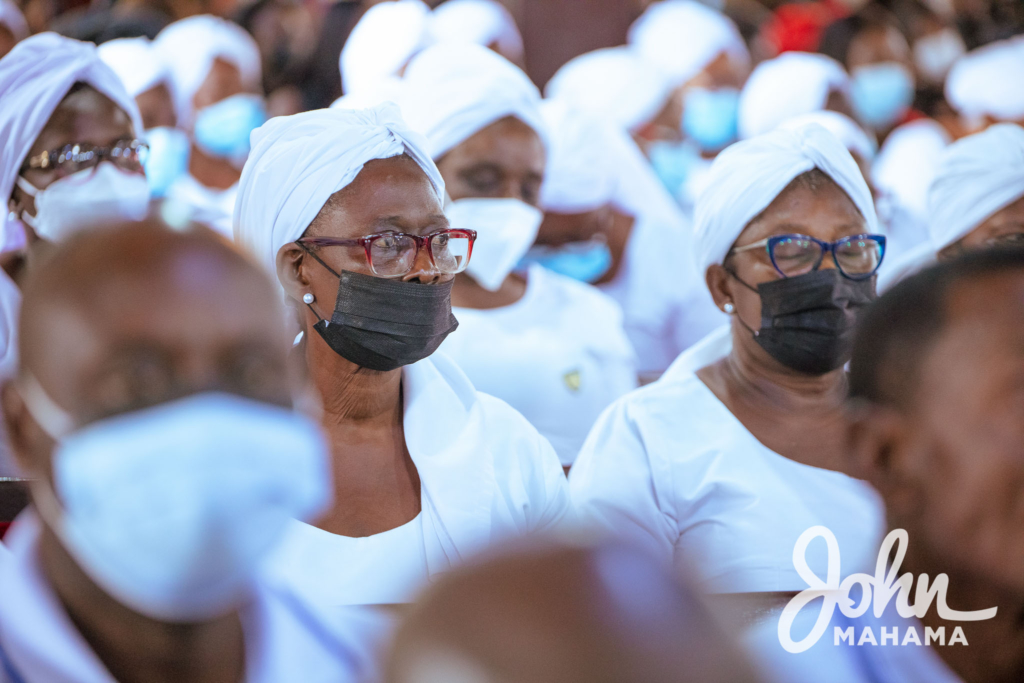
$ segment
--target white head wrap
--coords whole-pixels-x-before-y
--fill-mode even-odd
[[[955,62],[946,79],[945,91],[947,100],[963,116],[969,119],[979,119],[986,115],[1000,121],[1019,121],[1024,119],[1024,35],[1006,40],[995,42],[972,51]]]
[[[134,97],[156,86],[166,79],[168,75],[167,69],[153,48],[147,37],[115,39],[101,44],[97,49],[98,55],[120,78],[129,94]]]
[[[436,191],[440,209],[444,195],[443,180],[425,148],[425,140],[407,127],[393,104],[388,103],[367,110],[323,109],[272,119],[252,133],[252,149],[242,172],[234,212],[234,235],[237,242],[244,245],[274,274],[277,251],[284,245],[299,238],[318,214],[331,195],[350,184],[368,161],[407,154],[421,167]]]
[[[172,23],[160,32],[152,45],[169,71],[179,126],[187,128],[192,124],[193,113],[193,98],[209,75],[215,59],[220,59],[233,65],[240,71],[242,84],[245,89],[258,93],[261,89],[262,69],[259,49],[253,38],[238,25],[215,16],[202,15],[191,17]]]
[[[864,218],[867,232],[874,233],[879,230],[871,193],[856,162],[838,139],[819,125],[810,124],[796,130],[779,130],[734,144],[718,155],[712,165],[708,185],[697,201],[695,211],[695,254],[700,274],[704,274],[710,265],[722,263],[736,240],[751,221],[766,209],[794,178],[815,168],[825,172],[849,196]]]
[[[938,171],[929,191],[929,233],[934,250],[938,251],[962,238],[995,213],[1024,196],[1024,128],[1014,124],[997,124],[980,133],[965,137],[947,147],[941,158]]]
[[[735,24],[721,13],[695,0],[664,0],[651,4],[629,29],[628,42],[642,58],[662,70],[676,87],[692,78],[724,51],[744,65],[750,64],[749,52]]]
[[[610,135],[606,123],[572,108],[563,102],[549,100],[542,103],[542,112],[549,131],[550,145],[545,175],[540,194],[540,204],[546,210],[564,213],[583,213],[600,207],[614,200],[617,187],[616,160],[608,143]]]
[[[485,127],[507,116],[514,116],[532,128],[546,144],[547,135],[540,111],[540,96],[536,87],[518,67],[489,49],[473,44],[443,44],[433,46],[418,54],[410,63],[405,73],[402,112],[412,128],[426,135],[431,158],[437,159]]]
[[[387,76],[377,82],[372,86],[353,92],[348,93],[337,99],[330,106],[331,108],[354,109],[365,109],[374,107],[385,102],[400,104],[404,90],[404,83],[402,79],[392,76]]]
[[[435,9],[430,24],[430,31],[435,42],[469,42],[489,47],[495,44],[499,53],[512,60],[522,60],[524,51],[522,37],[510,12],[500,3],[495,0],[449,0]]]
[[[664,107],[672,90],[671,83],[665,75],[644,61],[628,47],[621,46],[597,50],[575,57],[560,68],[544,88],[546,97],[563,101],[579,109],[604,118],[614,125],[628,131],[634,131],[654,118]]]
[[[809,123],[815,123],[822,126],[840,140],[848,150],[869,162],[873,159],[877,151],[875,143],[859,125],[849,117],[841,113],[828,110],[822,110],[798,116],[783,122],[778,128],[792,131],[798,129]]]
[[[76,82],[86,83],[109,98],[130,116],[136,134],[142,134],[142,125],[136,102],[126,91],[117,75],[101,61],[93,44],[70,39],[48,32],[25,39],[18,44],[0,62],[0,139],[5,147],[0,159],[0,194],[6,207],[20,169],[33,145],[55,110]]]
[[[385,77],[396,75],[418,51],[425,47],[429,40],[429,22],[431,15],[429,7],[420,0],[389,0],[370,7],[352,30],[343,47],[339,61],[343,89],[346,94],[374,86],[377,81]]]
[[[17,4],[10,0],[0,0],[0,25],[6,26],[14,37],[16,41],[20,41],[28,37],[30,32],[27,22]]]
[[[889,195],[898,204],[923,223],[927,215],[927,192],[936,172],[940,156],[951,140],[944,128],[934,120],[922,119],[902,125],[889,134],[874,161],[871,174],[873,183],[878,190]]]
[[[773,130],[786,120],[801,114],[824,109],[830,92],[834,90],[849,93],[849,78],[842,66],[834,60],[824,55],[798,52],[787,52],[773,59],[761,63],[755,68],[742,91],[739,104],[738,121],[739,136],[744,140]]]

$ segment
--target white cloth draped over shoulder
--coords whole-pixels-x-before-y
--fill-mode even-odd
[[[573,520],[565,478],[550,444],[518,413],[500,400],[476,390],[460,369],[441,352],[403,369],[404,427],[407,448],[421,478],[421,514],[410,523],[421,527],[407,534],[396,529],[363,539],[338,538],[297,521],[267,568],[270,573],[319,605],[408,603],[428,579],[446,571],[490,545],[518,536],[561,530]],[[380,557],[383,562],[370,565],[362,560],[361,551]],[[368,541],[375,544],[369,551],[352,541]],[[422,537],[422,545],[408,545],[405,541]]]
[[[758,441],[696,375],[695,371],[726,356],[731,350],[731,329],[727,325],[681,355],[661,379],[620,399],[599,418],[569,475],[570,490],[581,525],[637,542],[662,559],[694,573],[702,588],[714,593],[798,591],[808,587],[793,567],[793,548],[799,536],[810,526],[824,525],[834,533],[839,543],[843,576],[856,571],[872,572],[885,524],[882,500],[868,484],[834,471],[804,465],[772,451]],[[824,544],[810,546],[807,555],[809,567],[819,576],[826,576],[827,560]]]

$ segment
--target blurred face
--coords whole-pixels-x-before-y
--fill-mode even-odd
[[[590,211],[572,214],[552,212],[545,212],[536,240],[536,244],[558,246],[574,242],[584,242],[592,239],[596,236],[605,234],[609,231],[613,218],[613,209],[609,204]]]
[[[136,96],[136,102],[139,108],[144,128],[147,130],[159,127],[174,127],[176,123],[175,108],[168,88],[165,83],[160,83]]]
[[[856,34],[851,41],[847,54],[847,68],[852,73],[856,68],[872,64],[891,62],[899,63],[913,71],[912,55],[909,43],[899,30],[892,26],[872,26]]]
[[[213,62],[209,73],[204,81],[193,97],[193,106],[196,111],[221,101],[235,95],[247,92],[243,86],[240,70],[234,65],[217,57]]]
[[[538,206],[540,186],[543,180],[546,156],[543,144],[538,134],[526,124],[514,117],[506,117],[484,128],[452,149],[439,160],[437,165],[445,181],[447,191],[453,200],[465,198],[509,198],[518,199],[532,206]]]
[[[17,42],[12,32],[5,25],[0,25],[0,58],[6,55],[14,47]]]
[[[992,215],[967,235],[954,244],[947,247],[940,252],[939,257],[942,261],[952,258],[964,251],[995,246],[1024,246],[1024,196]]]

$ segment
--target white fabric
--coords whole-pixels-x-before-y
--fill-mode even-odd
[[[239,70],[243,89],[252,92],[262,92],[262,69],[259,49],[254,39],[237,24],[211,15],[199,15],[180,20],[169,25],[159,33],[153,43],[153,47],[169,71],[177,116],[178,126],[187,129],[192,125],[194,113],[193,98],[209,75],[215,59],[219,59],[233,65]]]
[[[947,100],[961,115],[972,122],[987,116],[999,121],[1024,121],[1024,88],[1020,87],[1024,80],[1024,35],[989,44],[968,53],[955,62],[946,79],[945,92]]]
[[[178,178],[167,191],[163,209],[187,214],[189,219],[211,227],[224,236],[229,238],[233,237],[233,215],[238,194],[238,183],[224,190],[220,190],[203,185],[190,174],[186,173]]]
[[[398,106],[401,101],[404,90],[402,79],[394,76],[387,76],[376,81],[372,86],[368,86],[357,91],[348,93],[337,99],[330,106],[331,108],[350,109],[356,110],[373,108],[387,102],[391,102]]]
[[[142,125],[136,102],[126,91],[118,76],[98,57],[94,44],[74,40],[47,32],[21,41],[0,62],[0,139],[4,146],[0,168],[0,192],[5,208],[21,168],[40,133],[61,101],[75,82],[84,82],[109,98],[130,116],[136,136],[142,134]]]
[[[460,325],[439,348],[463,368],[475,388],[504,400],[523,415],[552,444],[563,466],[571,465],[596,417],[614,400],[637,386],[636,367],[632,349],[622,327],[622,311],[614,301],[590,286],[533,265],[527,273],[527,290],[518,302],[495,309],[452,309]]]
[[[851,153],[860,156],[864,161],[871,162],[877,151],[877,146],[871,137],[854,121],[849,117],[841,113],[828,110],[821,110],[794,117],[783,122],[778,128],[786,130],[796,130],[811,122],[820,125],[834,135]]]
[[[848,151],[836,137],[817,124],[809,124],[796,130],[779,130],[734,144],[719,154],[712,165],[708,185],[698,199],[695,212],[695,253],[699,273],[705,273],[710,265],[722,263],[734,242],[750,221],[766,209],[794,178],[815,168],[822,170],[849,196],[864,218],[867,233],[877,233],[878,223],[871,193],[859,168]]]
[[[425,141],[406,126],[394,105],[386,103],[370,110],[323,109],[272,119],[252,133],[252,149],[242,172],[234,214],[234,239],[250,250],[272,273],[276,273],[276,256],[280,247],[299,238],[320,211],[330,196],[350,184],[368,161],[407,154],[421,167],[437,193],[440,209],[444,194],[443,180],[425,149]]]
[[[387,0],[371,6],[360,19],[349,35],[341,52],[339,63],[343,89],[346,94],[374,86],[381,79],[398,74],[414,55],[428,44],[431,13],[429,7],[420,0]]]
[[[529,126],[546,142],[547,135],[540,112],[540,94],[523,71],[491,50],[475,44],[450,43],[430,47],[413,58],[405,72],[402,111],[411,128],[426,135],[430,156],[436,160],[454,147],[489,125],[509,116],[514,116]]]
[[[291,681],[356,682],[374,673],[372,660],[385,634],[382,619],[358,608],[322,613],[293,594],[268,585],[257,584],[253,603],[241,613],[246,643],[246,683]],[[0,602],[0,647],[17,675],[27,683],[38,681],[60,681],[64,683],[115,683],[114,679],[75,627],[43,574],[38,556],[41,525],[31,509],[18,517],[5,539],[13,557],[0,563],[0,583],[3,587],[3,598]],[[0,681],[13,681],[0,672]]]
[[[144,37],[115,39],[101,44],[97,49],[98,56],[119,76],[130,96],[135,97],[166,80],[168,75],[167,68],[153,48],[151,41]]]
[[[400,565],[410,569],[405,575],[416,578],[414,568],[424,556],[429,578],[453,568],[487,546],[527,534],[557,531],[573,521],[565,477],[550,444],[518,413],[497,398],[476,391],[461,370],[441,352],[403,369],[404,431],[406,445],[420,477],[423,544],[396,548],[389,558],[382,553],[380,563],[366,564],[341,552],[346,548],[356,552],[360,545],[340,543],[312,532],[291,534],[267,570],[318,605],[386,603],[404,602],[422,585],[397,586],[387,566]],[[349,581],[347,588],[330,585],[336,579]]]
[[[787,52],[777,57],[761,63],[752,72],[741,93],[738,114],[738,131],[741,139],[750,138],[773,130],[786,120],[799,115],[825,108],[830,92],[837,91],[849,94],[850,79],[840,63],[824,55],[799,52]]]
[[[608,124],[559,100],[545,100],[542,105],[542,112],[550,137],[544,180],[540,191],[540,204],[545,210],[563,213],[582,213],[602,207],[612,201],[618,188],[618,171],[614,164],[615,158],[603,143],[614,133],[605,129]]]
[[[889,197],[894,202],[904,208],[916,219],[925,222],[927,218],[927,193],[938,168],[939,159],[942,152],[951,142],[949,135],[941,125],[929,118],[904,124],[890,133],[883,144],[872,166],[872,182],[878,192]]]
[[[571,59],[558,70],[545,87],[545,96],[550,99],[559,100],[596,116],[602,117],[622,129],[634,132],[655,117],[665,105],[671,92],[671,81],[657,69],[646,63],[632,50],[624,45],[592,51]]]
[[[0,268],[0,381],[5,381],[14,377],[17,369],[18,351],[18,321],[22,299],[21,291],[11,278]]]
[[[686,571],[694,571],[701,588],[713,592],[764,592],[800,590],[807,587],[795,570],[792,559],[796,539],[808,528],[818,524],[828,527],[838,539],[844,571],[873,571],[876,553],[884,527],[884,510],[880,498],[867,484],[837,472],[801,464],[773,452],[758,441],[693,372],[731,352],[731,336],[719,332],[682,355],[659,381],[621,398],[598,419],[569,475],[570,490],[580,523],[637,542],[658,557]],[[823,544],[810,546],[807,556],[810,568],[819,576],[825,576],[827,559]]]
[[[484,198],[468,197],[452,202],[444,207],[452,229],[476,230],[477,238],[473,245],[472,256],[465,272],[487,291],[497,292],[536,240],[543,214],[539,209],[515,198]]]
[[[992,126],[980,133],[963,138],[951,144],[941,156],[938,171],[929,191],[929,229],[933,249],[937,252],[963,238],[991,216],[1024,196],[1024,127],[1007,123]]]
[[[12,0],[0,0],[0,25],[6,26],[17,42],[28,37],[30,32],[27,22],[18,5]]]
[[[661,0],[650,5],[628,30],[628,42],[641,57],[664,72],[676,87],[690,80],[721,54],[725,53],[744,66],[749,66],[750,56],[746,46],[734,23],[723,14],[696,0]]]
[[[488,47],[494,46],[499,54],[513,61],[521,61],[524,55],[522,37],[511,13],[500,3],[495,0],[448,0],[437,7],[433,12],[430,24],[430,31],[434,42],[469,42]]]

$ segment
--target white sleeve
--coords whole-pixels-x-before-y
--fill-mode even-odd
[[[679,536],[677,523],[660,509],[647,447],[642,435],[629,415],[628,397],[610,406],[601,416],[590,433],[570,473],[569,486],[576,516],[584,527],[637,542],[666,562],[673,561],[675,543]]]

